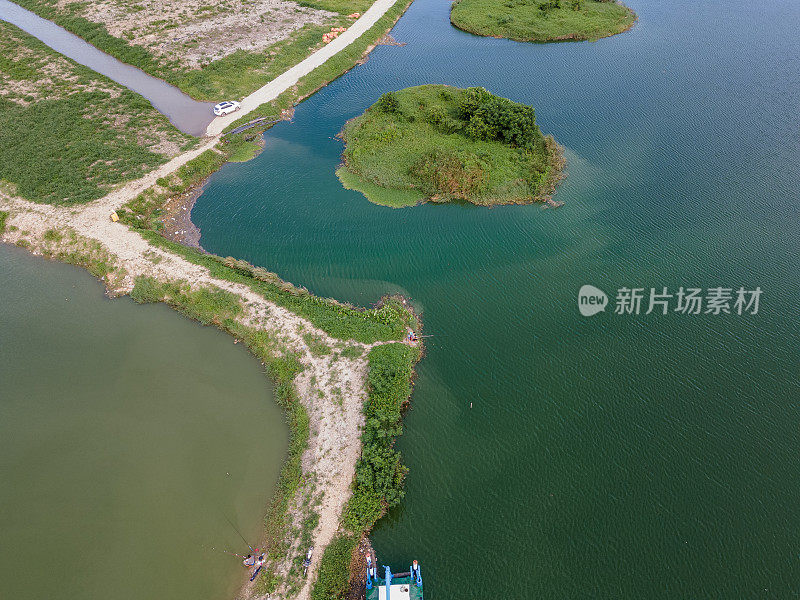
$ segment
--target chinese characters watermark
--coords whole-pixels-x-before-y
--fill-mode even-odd
[[[621,315],[657,314],[666,315],[671,312],[688,315],[710,314],[714,315],[727,314],[743,315],[747,314],[754,315],[758,314],[762,291],[759,286],[750,291],[741,286],[737,289],[723,287],[699,288],[682,286],[671,292],[667,287],[655,288],[622,287],[617,290],[614,301],[614,314]],[[578,300],[579,311],[584,316],[590,316],[605,311],[609,304],[609,298],[603,291],[593,285],[583,285],[579,291]]]

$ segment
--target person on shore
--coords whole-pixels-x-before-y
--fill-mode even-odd
[[[243,563],[243,565],[248,568],[254,566],[256,559],[250,554],[249,554],[244,558]]]
[[[260,568],[261,567],[265,564],[266,560],[265,561],[265,557],[262,553],[255,561],[254,564],[256,568]]]

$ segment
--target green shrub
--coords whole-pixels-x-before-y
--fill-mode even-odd
[[[393,92],[385,92],[375,104],[375,108],[379,111],[388,114],[398,113],[400,110],[400,106],[398,100]]]
[[[365,427],[362,436],[362,455],[357,464],[353,495],[347,505],[344,516],[345,527],[353,531],[369,530],[385,511],[399,504],[403,496],[403,482],[408,470],[401,462],[401,456],[393,447],[394,440],[402,431],[400,423],[402,407],[410,396],[414,362],[418,359],[418,351],[404,344],[396,343],[374,347],[369,354],[368,399],[365,405]]]
[[[312,589],[311,596],[312,600],[334,600],[340,597],[346,592],[349,579],[349,567],[352,555],[359,538],[355,536],[339,534],[326,548],[320,564],[317,580]]]
[[[459,106],[462,118],[469,121],[466,131],[468,135],[479,140],[497,140],[512,146],[531,150],[542,147],[543,137],[535,119],[535,112],[533,108],[491,94],[482,88],[470,88],[467,93],[467,97]]]

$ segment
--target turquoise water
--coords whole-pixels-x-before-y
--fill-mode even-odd
[[[0,574],[0,598],[20,600],[51,598],[94,600],[231,598],[244,579],[238,558],[222,553],[222,548],[239,553],[247,549],[237,530],[254,543],[263,530],[262,519],[285,455],[289,432],[259,363],[225,333],[193,323],[163,305],[136,306],[128,297],[112,301],[104,298],[101,285],[83,270],[34,257],[23,251],[0,244]]]
[[[410,468],[406,500],[373,532],[379,559],[399,568],[415,557],[423,563],[431,598],[788,598],[800,594],[800,435],[798,193],[800,186],[800,4],[789,0],[758,3],[632,0],[640,20],[630,32],[594,43],[531,45],[471,36],[448,25],[448,1],[417,0],[392,32],[406,47],[377,47],[370,59],[299,106],[294,121],[270,130],[265,152],[252,162],[227,166],[212,178],[192,213],[206,250],[247,259],[323,295],[367,305],[389,291],[408,294],[422,311],[429,338],[400,447]],[[342,189],[334,173],[343,146],[332,136],[385,91],[428,82],[483,87],[536,107],[539,124],[566,147],[569,177],[556,193],[564,208],[428,206],[397,210],[372,205],[357,193]],[[620,286],[676,289],[680,286],[763,288],[758,315],[579,315],[575,297],[583,284],[594,284],[612,295]]]

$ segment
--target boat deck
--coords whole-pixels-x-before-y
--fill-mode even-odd
[[[419,587],[414,584],[410,575],[405,576],[395,576],[392,578],[389,600],[423,600],[423,588]],[[385,585],[385,580],[381,578],[377,578],[373,585],[372,589],[366,590],[366,600],[387,600]]]

